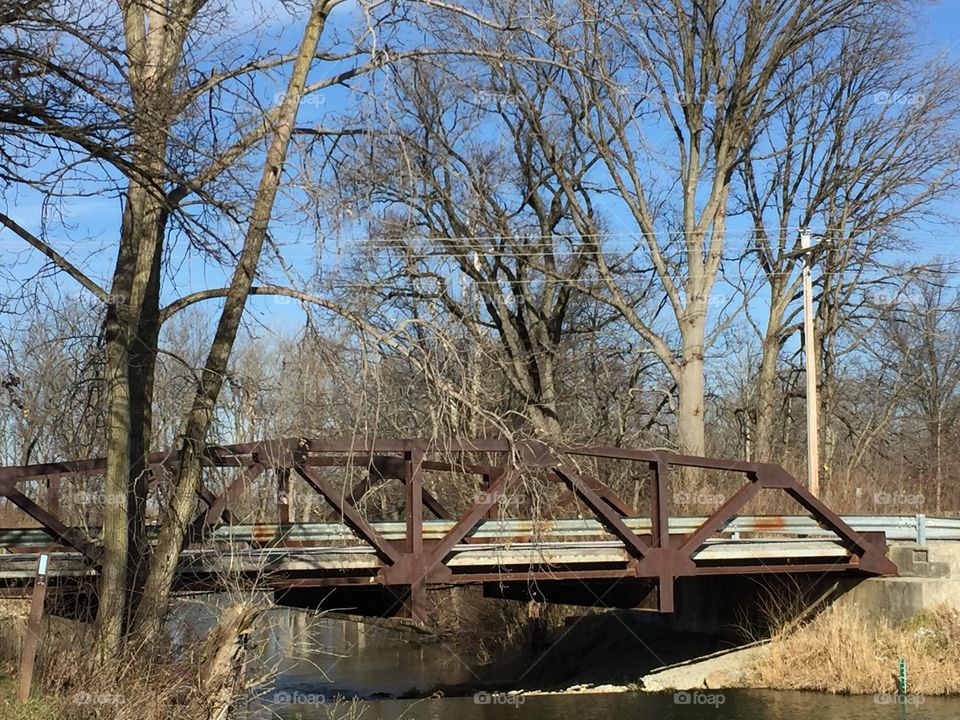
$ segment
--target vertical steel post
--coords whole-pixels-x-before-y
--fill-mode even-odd
[[[49,476],[47,479],[47,511],[53,515],[58,516],[60,508],[60,475],[55,476]]]
[[[427,612],[426,589],[426,579],[423,575],[423,490],[422,467],[424,453],[422,449],[415,447],[404,453],[405,514],[406,526],[405,551],[411,559],[407,566],[412,574],[407,611],[412,619],[421,621],[426,620]]]
[[[654,472],[654,480],[651,487],[651,517],[652,547],[669,547],[669,511],[668,488],[668,463],[658,460],[650,465]]]
[[[30,613],[23,648],[19,671],[17,689],[17,698],[20,703],[25,703],[29,698],[32,682],[37,649],[38,645],[46,591],[48,562],[49,558],[48,554],[41,554],[39,561],[36,579],[33,591]]]
[[[664,574],[659,576],[658,583],[658,611],[662,613],[673,613],[675,610],[675,602],[674,591],[675,577],[669,574]]]
[[[278,468],[277,471],[277,513],[278,523],[285,524],[290,522],[290,507],[289,484],[290,472],[289,468]]]
[[[422,471],[423,451],[415,449],[404,453],[404,473],[406,520],[406,552],[415,555],[422,555],[423,549],[423,535],[422,531],[423,517],[423,496]]]
[[[654,480],[651,487],[651,548],[670,549],[669,528],[669,465],[661,460],[651,463],[654,473]],[[658,579],[658,608],[660,612],[674,612],[674,575],[662,571]]]

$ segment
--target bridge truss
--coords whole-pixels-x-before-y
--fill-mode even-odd
[[[274,592],[282,604],[332,607],[379,615],[401,614],[423,621],[428,615],[427,587],[482,583],[487,594],[595,604],[634,604],[656,587],[656,609],[673,612],[675,580],[702,575],[792,573],[896,574],[883,533],[858,532],[778,465],[679,455],[664,451],[550,445],[535,441],[390,439],[352,440],[289,438],[205,448],[205,484],[198,489],[198,511],[189,531],[177,578],[177,591],[215,591],[227,575],[239,575]],[[52,552],[50,583],[73,587],[96,576],[102,556],[97,529],[68,520],[61,509],[61,490],[72,482],[89,483],[104,471],[104,458],[0,468],[0,495],[40,526],[0,529],[0,580],[11,593],[28,587],[29,565],[40,550]],[[671,494],[682,477],[705,471],[730,473],[742,483],[711,514],[694,519],[671,516]],[[736,526],[738,513],[763,490],[787,494],[812,520],[793,540],[773,539],[766,533],[783,520],[756,518]],[[598,477],[598,468],[621,462],[646,474],[644,506],[638,511]],[[289,489],[292,478],[300,479],[329,507],[325,522],[290,523]],[[247,524],[231,509],[267,482],[276,497],[276,523]],[[364,498],[390,483],[402,488],[391,519],[375,520]],[[155,492],[176,476],[177,452],[150,456],[151,488]],[[501,517],[505,498],[522,495],[525,502],[509,506],[526,517]],[[45,507],[25,490],[27,482],[46,484]],[[548,489],[546,514],[528,479],[534,478]],[[733,526],[746,531],[729,537]]]

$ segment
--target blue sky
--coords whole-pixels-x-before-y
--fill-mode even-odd
[[[87,271],[104,286],[108,286],[113,264],[116,232],[119,224],[120,206],[118,199],[93,196],[70,202],[67,206],[67,221],[61,228],[54,227],[53,239],[57,249]],[[923,8],[916,33],[931,53],[948,53],[953,59],[960,59],[960,0],[950,0]],[[179,270],[172,279],[167,279],[165,294],[167,300],[192,290],[223,284],[224,274],[220,268],[192,254],[183,253],[178,259]],[[957,221],[940,227],[928,226],[917,228],[914,238],[922,254],[960,258],[960,214],[951,206],[943,209]],[[285,244],[285,256],[288,263],[312,270],[318,253],[312,231],[300,234],[289,220],[275,225],[274,230]],[[42,265],[41,259],[7,231],[0,230],[0,265],[15,277],[28,277]],[[255,315],[275,328],[293,328],[300,324],[302,317],[296,303],[268,298],[252,298],[251,309]],[[39,232],[40,198],[29,191],[7,192],[2,201],[5,211],[32,231]],[[299,27],[282,11],[276,12],[267,7],[267,27],[282,28],[281,36],[294,42],[299,36]],[[304,119],[320,115],[342,102],[335,93],[328,93],[304,109]],[[339,12],[338,20],[345,23],[358,21],[354,8],[346,4]],[[67,279],[62,284],[66,294],[82,292]],[[336,263],[336,253],[328,252],[325,262]],[[736,246],[736,239],[731,232],[730,245]],[[211,303],[206,309],[211,312],[217,307]]]
[[[945,0],[929,7],[922,13],[926,22],[918,30],[919,37],[928,37],[933,48],[949,52],[954,57],[958,57],[958,50],[960,50],[960,3],[956,0]]]

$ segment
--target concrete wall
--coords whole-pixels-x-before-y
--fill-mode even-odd
[[[801,614],[820,598],[853,605],[866,617],[885,617],[894,625],[938,603],[960,608],[960,542],[931,542],[924,546],[906,543],[890,544],[889,555],[900,571],[899,577],[862,579],[819,574],[784,576],[777,575],[737,576],[704,576],[677,580],[677,611],[664,620],[671,630],[739,635],[746,629],[762,637],[765,624],[777,625]]]
[[[864,615],[875,617],[886,617],[891,623],[896,624],[924,610],[939,604],[960,608],[960,542],[928,542],[925,546],[903,543],[891,545],[889,555],[898,566],[901,576],[890,578],[870,578],[851,585],[847,591],[838,601],[855,607]]]
[[[703,576],[678,579],[676,590],[676,612],[666,617],[670,628],[677,631],[726,634],[741,640],[745,636],[762,637],[770,627],[776,627],[798,615],[824,594],[837,595],[846,590],[844,580],[829,574],[816,573],[787,575],[776,574]]]

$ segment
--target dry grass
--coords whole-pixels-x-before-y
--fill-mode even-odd
[[[0,694],[0,717],[13,719],[54,718],[61,720],[192,720],[199,717],[197,693],[188,680],[195,671],[188,663],[174,661],[164,649],[158,648],[140,653],[115,666],[108,668],[94,661],[89,634],[82,626],[56,619],[46,621],[34,682],[34,699],[26,706],[15,704],[12,682],[7,692]],[[4,657],[4,665],[13,676],[16,671],[16,657]]]
[[[754,681],[759,686],[781,689],[799,689],[854,694],[894,693],[898,691],[898,659],[906,658],[908,673],[907,691],[912,694],[933,696],[960,693],[960,611],[944,606],[927,611],[898,627],[891,627],[884,619],[879,622],[861,617],[856,610],[845,606],[832,606],[808,623],[791,632],[777,635],[759,656],[753,671]]]
[[[5,623],[0,639],[0,718],[15,720],[136,720],[192,720],[215,717],[213,700],[217,699],[206,692],[202,682],[203,672],[212,653],[209,644],[212,633],[204,638],[190,639],[186,646],[175,647],[164,641],[129,650],[124,657],[110,664],[98,662],[93,652],[93,629],[85,624],[49,616],[45,618],[34,680],[34,701],[22,706],[15,703],[12,679],[16,674],[23,627],[15,628],[13,622]],[[242,718],[244,705],[253,697],[244,681],[250,678],[239,677],[237,686],[225,690],[235,692],[227,701],[236,700]]]

